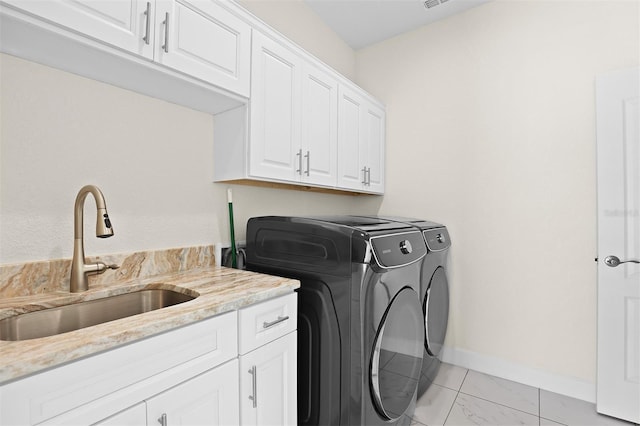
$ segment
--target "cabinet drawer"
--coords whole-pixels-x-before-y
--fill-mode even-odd
[[[297,329],[297,292],[292,294],[274,299],[242,309],[238,312],[239,340],[239,353],[244,354],[291,332]]]

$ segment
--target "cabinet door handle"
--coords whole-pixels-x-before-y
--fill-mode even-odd
[[[166,426],[168,425],[167,421],[167,417],[166,413],[163,413],[160,418],[159,417],[157,421],[160,423],[161,426]]]
[[[370,186],[371,182],[371,169],[369,166],[367,169],[367,186]]]
[[[305,154],[306,162],[306,170],[305,172],[306,176],[309,176],[310,172],[310,151],[307,151],[306,156]]]
[[[298,169],[296,169],[296,172],[301,175],[302,175],[302,149],[300,149],[296,155],[298,158]]]
[[[145,37],[144,35],[143,40],[148,46],[150,43],[150,13],[151,3],[147,1],[146,8],[144,14],[146,17],[146,24]]]
[[[249,396],[249,399],[252,400],[252,404],[253,408],[257,408],[257,371],[256,366],[252,366],[252,368],[248,371],[252,376],[252,395]]]
[[[368,184],[367,183],[367,168],[365,167],[364,166],[362,170],[363,172],[363,181],[361,183],[364,185]]]
[[[162,49],[163,49],[165,53],[169,53],[169,14],[167,11],[165,14],[165,19],[163,23],[165,27],[165,38],[163,46],[162,44]]]
[[[277,319],[271,322],[263,322],[263,328],[265,329],[273,326],[277,324],[285,321],[289,319],[289,316],[285,316],[283,317],[279,316]]]

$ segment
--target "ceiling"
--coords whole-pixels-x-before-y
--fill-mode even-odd
[[[320,17],[333,30],[350,46],[356,50],[395,36],[490,1],[491,0],[304,0]],[[426,3],[431,4],[431,8],[425,7]]]

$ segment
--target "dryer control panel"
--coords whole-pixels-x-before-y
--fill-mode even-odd
[[[426,256],[427,250],[424,240],[419,231],[411,231],[394,234],[371,237],[370,240],[376,262],[381,268],[394,268],[404,266],[419,260]]]
[[[446,228],[436,228],[424,231],[424,238],[428,247],[429,251],[434,252],[443,250],[449,248],[451,244],[449,235]]]

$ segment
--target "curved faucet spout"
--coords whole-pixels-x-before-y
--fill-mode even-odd
[[[74,250],[72,264],[70,286],[70,291],[75,292],[86,291],[88,288],[88,275],[94,275],[104,273],[108,268],[116,269],[118,265],[106,265],[101,262],[87,264],[84,253],[83,236],[83,211],[85,199],[90,192],[95,200],[97,210],[96,229],[96,236],[102,238],[110,237],[114,235],[113,229],[106,208],[106,203],[103,195],[99,188],[93,185],[85,185],[78,193],[75,201],[74,212]]]
[[[93,185],[85,185],[78,193],[75,201],[74,212],[74,239],[83,238],[83,210],[85,199],[90,192],[93,196],[96,204],[97,211],[96,228],[96,236],[102,238],[106,238],[114,235],[106,208],[106,203],[103,194],[97,186]]]

